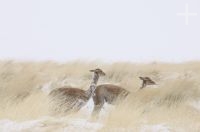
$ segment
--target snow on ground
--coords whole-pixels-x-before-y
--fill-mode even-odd
[[[94,105],[92,99],[92,97],[89,101],[77,114],[80,114],[81,116],[77,118],[67,117],[58,118],[54,117],[44,117],[37,120],[33,120],[29,121],[18,122],[6,119],[2,120],[0,120],[0,132],[36,132],[34,131],[41,132],[66,132],[73,131],[82,132],[86,131],[87,132],[94,132],[102,128],[103,126],[103,124],[99,121],[95,122],[91,121],[90,115],[91,115]],[[102,111],[100,114],[104,117],[102,117],[100,118],[106,117],[107,113],[108,114],[112,107],[110,107],[107,105]]]
[[[126,128],[120,127],[111,127],[106,129],[106,131],[111,132],[171,132],[172,130],[168,127],[166,125],[162,124],[148,125],[143,124],[138,127],[133,128],[129,127],[124,127]]]
[[[199,101],[195,101],[189,102],[189,105],[198,110],[200,110],[200,99]]]
[[[23,122],[17,122],[9,120],[1,120],[0,123],[0,131],[3,132],[21,132],[29,129],[33,130],[37,130],[37,128],[42,127],[43,127],[43,125],[40,121],[40,120],[27,121]]]
[[[85,112],[85,118],[67,117],[62,117],[58,118],[54,117],[43,117],[37,120],[18,122],[6,119],[4,120],[0,120],[0,132],[72,132],[70,131],[77,132],[95,132],[99,130],[105,126],[101,120],[95,122],[91,121],[90,116],[93,106],[93,102],[89,100],[88,104],[78,113],[82,113]],[[159,124],[155,125],[141,125],[140,128],[139,132],[169,132],[170,130],[166,125],[162,124]],[[107,106],[101,113],[101,115],[105,118],[106,118],[109,112],[114,107],[111,107],[107,105]],[[117,128],[112,128],[109,130],[114,131],[112,130],[119,131],[131,131],[135,129],[129,128],[119,128],[115,127]]]
[[[170,128],[168,127],[164,124],[160,124],[156,125],[146,125],[142,126],[141,130],[139,131],[142,132],[170,132]]]
[[[77,132],[95,132],[101,129],[104,125],[100,123],[96,122],[92,122],[86,119],[76,118],[59,118],[45,117],[38,120],[29,121],[21,122],[17,122],[9,120],[1,120],[0,123],[0,132],[45,132],[72,132],[70,131]],[[144,125],[140,128],[139,132],[170,132],[170,128],[163,124],[158,124],[156,125]],[[135,129],[130,128],[113,128],[109,130],[122,131],[131,131]]]
[[[46,117],[38,120],[19,122],[17,122],[9,120],[1,120],[0,123],[0,131],[3,132],[43,132],[51,131],[54,132],[66,132],[73,131],[77,132],[84,131],[90,132],[96,131],[102,128],[103,126],[102,124],[88,121],[87,119],[71,118],[66,118],[68,117],[62,118],[58,118]]]
[[[79,117],[72,117],[68,116],[64,117],[44,117],[37,120],[26,121],[20,122],[12,121],[7,119],[3,120],[0,120],[0,132],[72,132],[70,131],[77,132],[95,132],[99,130],[104,126],[103,122],[103,118],[106,118],[109,113],[114,107],[109,105],[105,105],[104,109],[101,111],[100,115],[101,119],[95,122],[91,121],[91,120],[90,116],[94,105],[92,99],[90,99],[86,106],[85,106],[76,114],[81,114],[81,116]],[[157,125],[141,125],[141,129],[138,131],[143,132],[169,132],[169,128],[167,127],[163,124],[159,124]],[[135,129],[127,128],[111,128],[111,130],[120,131],[131,131]]]

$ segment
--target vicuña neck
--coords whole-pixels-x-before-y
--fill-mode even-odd
[[[92,81],[89,88],[86,92],[88,99],[91,97],[93,96],[91,95],[93,95],[96,88],[97,83],[99,78],[99,75],[96,73],[94,73]]]

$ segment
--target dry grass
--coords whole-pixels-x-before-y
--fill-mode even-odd
[[[200,122],[199,124],[200,119],[199,110],[195,109],[189,105],[190,101],[199,100],[199,87],[194,85],[194,82],[189,82],[185,80],[180,80],[182,81],[177,80],[172,82],[170,84],[163,87],[159,87],[156,89],[145,89],[142,91],[135,92],[133,93],[110,114],[106,122],[107,126],[103,127],[102,131],[112,131],[117,128],[122,129],[126,128],[133,131],[137,131],[145,125],[150,125],[163,124],[163,123],[173,128],[186,131],[200,131]]]
[[[190,62],[179,64],[154,63],[144,64],[138,64],[121,62],[117,63],[107,64],[100,62],[89,62],[77,61],[60,64],[53,62],[26,62],[4,61],[0,61],[0,119],[8,119],[18,120],[35,119],[49,114],[49,105],[47,95],[41,91],[49,82],[49,87],[54,88],[60,87],[66,85],[79,87],[85,89],[87,88],[90,81],[91,75],[88,70],[93,68],[100,67],[107,73],[106,77],[101,79],[99,83],[112,83],[120,85],[132,92],[130,96],[114,110],[109,115],[105,122],[105,126],[101,131],[111,131],[115,128],[130,128],[136,131],[140,128],[141,125],[150,124],[155,124],[164,123],[173,128],[189,130],[187,131],[200,131],[200,115],[198,110],[190,106],[189,103],[194,101],[198,101],[200,96],[200,62]],[[158,83],[157,88],[151,88],[151,87],[138,91],[141,83],[137,76],[149,76]]]

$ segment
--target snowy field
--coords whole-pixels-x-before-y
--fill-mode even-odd
[[[103,119],[102,118],[106,118],[107,114],[115,107],[106,105],[104,109],[101,113],[101,117],[103,117],[98,121],[92,121],[90,118],[90,114],[92,110],[93,106],[93,103],[91,99],[88,103],[80,112],[81,114],[82,112],[89,118],[79,118],[61,117],[57,118],[51,117],[43,117],[37,120],[24,121],[20,122],[13,121],[8,119],[0,120],[0,132],[96,132],[100,130],[104,127]],[[139,131],[142,132],[170,132],[170,129],[164,124],[160,124],[156,125],[145,125],[141,126]],[[131,132],[135,130],[136,129],[130,128],[124,128],[118,127],[120,128],[115,127],[117,128],[109,128],[111,129],[106,131],[126,131]]]

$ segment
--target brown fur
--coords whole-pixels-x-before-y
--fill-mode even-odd
[[[130,92],[127,90],[123,88],[116,85],[108,84],[105,84],[97,86],[96,91],[95,89],[95,93],[93,97],[94,105],[93,113],[92,114],[93,116],[98,115],[102,108],[104,104],[104,103],[113,104],[113,105],[117,103],[119,101],[123,100]]]
[[[65,112],[76,112],[80,110],[88,101],[93,95],[96,88],[97,83],[100,76],[105,76],[105,73],[100,69],[98,68],[94,70],[89,70],[94,73],[93,80],[92,78],[92,83],[90,85],[89,89],[85,91],[81,89],[77,88],[65,87],[56,89],[52,91],[49,95],[51,96],[52,100],[55,100],[60,99],[65,101],[61,104],[61,105],[66,107]]]
[[[52,91],[49,95],[52,99],[52,101],[55,100],[53,101],[61,99],[63,101],[62,99],[64,99],[64,101],[61,105],[60,107],[64,106],[65,107],[65,111],[63,112],[68,113],[80,111],[79,110],[83,107],[81,106],[85,104],[83,103],[88,101],[89,97],[87,96],[86,95],[85,91],[78,88],[64,87],[63,88],[59,88]],[[79,100],[77,99],[80,99],[84,102],[77,104],[76,102]],[[55,107],[57,107],[56,105]]]
[[[93,97],[94,105],[94,107],[92,115],[94,116],[98,115],[102,108],[104,104],[105,103],[112,104],[116,104],[117,102],[122,100],[126,98],[130,92],[127,90],[119,86],[110,84],[102,84],[104,85],[100,85],[96,87],[95,93]],[[148,77],[138,77],[143,81],[141,89],[147,86],[148,85],[155,85],[157,84]]]
[[[88,98],[85,94],[85,91],[81,89],[77,88],[65,87],[61,88],[59,88],[52,91],[49,95],[51,96],[55,96],[59,94],[60,93],[62,93],[62,95],[66,95],[75,97],[76,98],[80,98],[86,101],[88,100]]]

